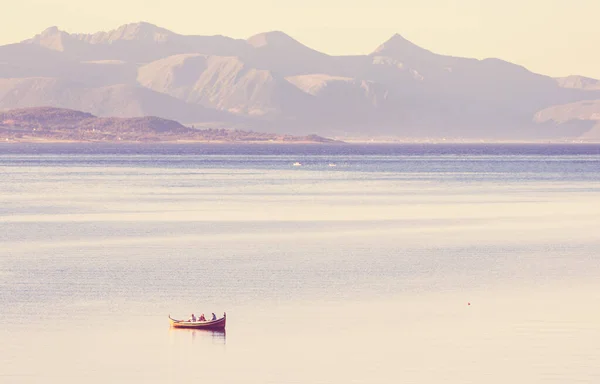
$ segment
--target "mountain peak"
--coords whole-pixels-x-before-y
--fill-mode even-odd
[[[247,39],[247,42],[251,45],[256,48],[265,47],[263,46],[281,47],[293,45],[303,45],[285,33],[281,31],[271,31],[269,32],[261,33],[253,36]]]
[[[401,42],[403,43],[410,42],[400,34],[398,33],[396,33],[390,37],[386,42],[387,43],[391,43],[395,42],[397,43]]]
[[[46,29],[32,38],[23,41],[23,43],[39,45],[49,49],[61,52],[65,50],[65,39],[68,39],[69,34],[65,32],[60,30],[57,26],[53,26]]]
[[[163,32],[165,31],[170,32],[165,29],[153,24],[143,21],[131,23],[124,24],[117,28],[118,31],[126,31],[147,32]]]
[[[413,56],[417,54],[431,54],[431,52],[425,49],[418,46],[405,38],[401,34],[395,33],[392,37],[382,44],[372,53],[373,55],[386,56],[397,58],[408,55]]]
[[[168,30],[147,22],[139,22],[135,23],[131,23],[123,25],[108,33],[108,41],[121,40],[145,40],[157,42],[163,42],[176,34]]]
[[[44,36],[49,36],[57,34],[61,32],[57,26],[52,26],[47,28],[43,31],[42,31],[40,35],[46,37]]]

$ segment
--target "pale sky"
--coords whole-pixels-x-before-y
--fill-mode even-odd
[[[112,29],[129,22],[146,21],[182,34],[214,35],[219,34],[237,38],[246,38],[256,33],[274,30],[282,30],[309,47],[330,54],[368,54],[395,33],[399,33],[416,44],[438,53],[477,58],[496,57],[523,65],[532,71],[554,76],[577,74],[600,78],[600,0],[308,0],[293,1],[281,0],[98,0],[91,2],[87,0],[0,0],[0,45],[17,42],[30,37],[50,26],[57,25],[62,31],[87,33]]]

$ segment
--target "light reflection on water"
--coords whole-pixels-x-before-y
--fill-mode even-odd
[[[201,345],[205,344],[216,345],[226,345],[226,330],[221,331],[215,330],[187,329],[170,327],[169,330],[169,336],[171,340],[171,345],[176,345],[187,340],[191,340],[191,343]]]

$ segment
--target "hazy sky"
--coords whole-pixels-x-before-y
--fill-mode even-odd
[[[369,53],[394,33],[398,33],[417,44],[438,53],[480,58],[497,57],[526,66],[533,71],[555,76],[578,74],[600,78],[600,0],[361,0],[303,0],[294,2],[286,0],[97,0],[1,0],[8,3],[0,14],[0,44],[16,42],[30,37],[53,24],[69,32],[93,32],[112,29],[129,22],[147,21],[182,34],[221,34],[238,38],[245,38],[256,33],[272,30],[282,30],[310,47],[329,54],[354,54]]]

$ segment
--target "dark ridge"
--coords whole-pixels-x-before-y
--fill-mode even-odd
[[[0,113],[0,141],[66,141],[89,142],[112,142],[116,141],[137,142],[186,141],[253,142],[307,142],[318,143],[335,142],[332,140],[315,135],[303,136],[296,136],[227,129],[223,128],[196,129],[185,126],[176,121],[152,116],[127,118],[105,117],[97,117],[89,113],[67,109],[47,107],[33,107],[35,108],[16,109]]]

